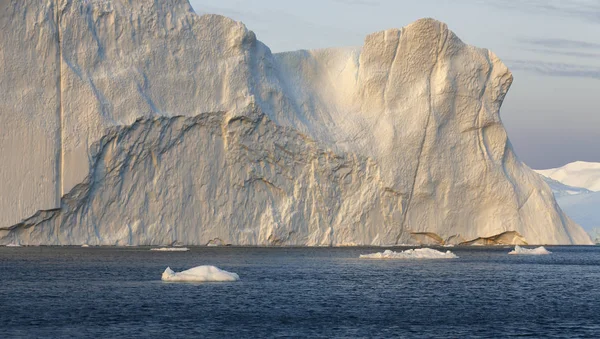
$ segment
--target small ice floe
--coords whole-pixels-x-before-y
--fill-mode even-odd
[[[543,246],[531,249],[524,248],[518,245],[516,245],[513,251],[512,251],[507,254],[516,255],[548,255],[553,253],[549,251],[544,247]]]
[[[222,246],[226,244],[219,238],[215,238],[211,240],[205,245],[209,247],[213,247]]]
[[[360,255],[360,259],[448,259],[459,258],[455,254],[450,251],[443,252],[428,248],[421,248],[419,249],[411,249],[400,252],[396,252],[389,250],[385,250],[384,252],[380,252],[371,254]]]
[[[152,251],[156,251],[173,252],[182,252],[189,251],[189,248],[185,247],[164,247],[160,248],[153,248],[149,249]]]
[[[221,282],[236,281],[240,279],[238,274],[222,270],[214,266],[205,265],[203,266],[199,266],[180,272],[175,272],[168,267],[162,274],[162,281],[181,282]]]
[[[11,244],[7,244],[6,247],[22,247],[20,244],[12,243]]]
[[[88,244],[84,244],[80,246],[83,248],[87,248],[90,246]]]

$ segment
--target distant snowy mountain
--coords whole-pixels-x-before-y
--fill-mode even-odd
[[[600,163],[594,163],[577,161],[556,169],[538,170],[536,172],[542,175],[554,194],[561,209],[572,219],[584,228],[590,235],[596,243],[600,243]]]
[[[600,191],[600,163],[577,161],[558,168],[543,170],[537,170],[536,172],[544,176],[555,180],[563,184],[571,186],[584,188],[593,191]]]

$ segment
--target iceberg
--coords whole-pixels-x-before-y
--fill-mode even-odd
[[[189,248],[185,247],[163,247],[161,248],[152,248],[149,250],[153,251],[172,252],[182,252],[189,251]]]
[[[545,177],[553,180],[563,185],[573,187],[576,195],[582,189],[592,191],[600,191],[600,163],[592,162],[576,161],[561,167],[534,171]]]
[[[532,249],[530,249],[524,248],[518,245],[516,245],[514,250],[508,253],[508,254],[515,255],[548,255],[553,253],[549,251],[544,247],[543,246]]]
[[[226,271],[210,265],[202,265],[204,266],[199,266],[180,272],[175,272],[168,266],[162,275],[162,281],[179,282],[221,282],[236,281],[240,279],[238,274]]]
[[[419,249],[411,249],[400,252],[397,252],[389,250],[385,250],[384,252],[380,252],[371,254],[366,254],[360,255],[360,259],[454,259],[459,257],[450,251],[443,252],[428,248],[421,248]]]
[[[204,246],[211,241],[227,245],[302,246],[398,245],[404,243],[461,243],[492,238],[500,231],[510,232],[511,246],[522,242],[545,244],[592,244],[588,235],[562,213],[546,183],[517,158],[500,117],[500,108],[513,80],[511,72],[493,52],[464,44],[444,23],[429,18],[366,36],[363,46],[274,53],[241,23],[219,15],[197,15],[187,0],[152,1],[148,0],[56,1],[0,1],[0,27],[11,34],[0,34],[0,127],[0,245],[16,241],[24,245],[161,245]]]
[[[7,244],[6,247],[21,247],[21,246],[20,244],[10,243],[11,244]]]

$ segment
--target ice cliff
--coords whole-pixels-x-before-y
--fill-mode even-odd
[[[218,15],[197,16],[186,0],[149,1],[9,0],[0,2],[0,88],[0,244],[122,244],[353,245],[386,245],[412,242],[450,244],[476,241],[507,243],[552,244],[589,244],[589,236],[560,211],[548,186],[515,156],[499,116],[499,109],[512,81],[512,74],[493,53],[464,44],[444,24],[431,19],[420,20],[408,26],[368,35],[362,48],[341,48],[273,54],[243,24]]]

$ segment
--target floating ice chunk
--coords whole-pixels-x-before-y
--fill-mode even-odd
[[[213,266],[206,265],[202,266],[198,266],[181,272],[175,272],[168,267],[162,274],[162,281],[183,282],[218,282],[235,281],[239,280],[239,275],[235,273],[225,271]]]
[[[224,241],[222,239],[218,238],[215,238],[211,240],[206,244],[206,246],[213,247],[217,246],[221,246],[225,245]]]
[[[450,251],[443,252],[428,248],[422,248],[420,249],[411,249],[400,252],[396,252],[389,250],[385,250],[384,252],[380,252],[371,254],[360,255],[360,259],[446,259],[459,258],[455,254]]]
[[[88,244],[84,244],[80,246],[83,248],[87,248],[90,246]]]
[[[174,252],[180,252],[189,251],[189,248],[185,247],[164,247],[160,248],[152,248],[149,250],[153,251],[157,251]]]
[[[12,244],[7,244],[6,247],[21,247],[21,246],[20,244],[10,243]]]
[[[553,253],[549,251],[544,247],[543,246],[532,249],[523,248],[518,245],[516,245],[514,250],[508,253],[508,254],[515,255],[548,255]]]

